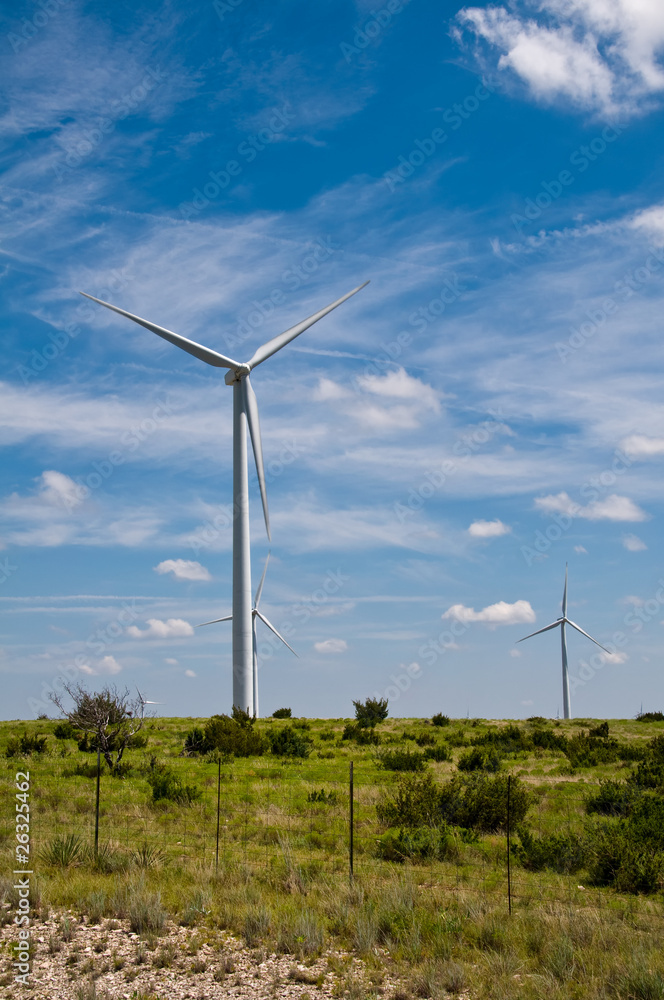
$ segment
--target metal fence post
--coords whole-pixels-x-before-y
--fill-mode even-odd
[[[96,787],[95,829],[94,850],[95,860],[98,856],[99,824],[100,800],[100,748],[98,745],[97,752],[97,764]]]
[[[216,873],[218,871],[219,853],[220,814],[220,794],[221,772],[221,755],[218,761],[218,778],[217,801],[216,841],[215,868]]]
[[[510,827],[511,785],[511,774],[508,774],[507,781],[507,877],[508,899],[508,910],[510,917],[512,912],[511,885],[510,849]]]
[[[353,841],[354,833],[354,786],[353,763],[351,760],[349,770],[349,877],[352,884],[353,878],[354,854],[354,845]]]

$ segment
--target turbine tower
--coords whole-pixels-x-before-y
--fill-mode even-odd
[[[540,629],[517,641],[520,642],[535,635],[560,627],[561,631],[562,666],[563,696],[563,716],[567,721],[570,717],[570,701],[566,631],[566,625],[569,625],[588,638],[610,655],[609,651],[581,628],[567,617],[567,597],[568,569],[566,563],[564,590],[562,604],[562,616],[552,623]]]
[[[202,361],[216,368],[227,368],[225,383],[233,388],[233,534],[232,623],[233,704],[254,716],[251,579],[247,452],[247,427],[251,438],[268,540],[270,536],[269,519],[257,402],[249,377],[252,370],[280,350],[319,320],[367,285],[367,281],[316,313],[268,341],[258,348],[248,362],[240,363],[220,353],[83,292],[86,297],[137,323]]]
[[[297,656],[295,651],[278,631],[258,609],[270,555],[268,552],[262,576],[257,589],[252,610],[252,633],[253,655],[253,685],[254,707],[254,717],[259,718],[258,675],[257,639],[256,626],[256,618],[260,618],[263,623]],[[195,626],[202,627],[208,625],[231,620],[234,616],[230,615]]]

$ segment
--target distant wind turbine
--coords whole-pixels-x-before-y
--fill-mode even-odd
[[[367,281],[324,308],[263,344],[246,363],[241,363],[86,293],[81,294],[142,326],[202,361],[214,367],[229,369],[225,377],[226,384],[233,387],[233,498],[234,502],[233,537],[232,621],[233,703],[254,716],[252,618],[248,481],[246,433],[249,428],[255,460],[268,539],[270,531],[260,429],[256,398],[248,376],[252,370],[273,355],[330,312],[366,286]]]
[[[145,705],[160,705],[165,704],[158,702],[144,699],[139,689],[137,688],[138,697],[141,704],[141,713],[143,716],[143,710]]]
[[[610,655],[610,652],[585,631],[567,617],[567,598],[568,570],[566,565],[564,590],[562,604],[562,616],[553,623],[522,638],[518,642],[560,626],[561,632],[562,664],[563,698],[563,719],[570,719],[570,700],[566,635],[566,625],[569,625],[588,638]]]
[[[252,609],[252,632],[253,654],[253,682],[254,716],[259,718],[258,675],[257,639],[256,620],[258,618],[297,656],[299,656],[278,631],[258,609],[267,570],[270,554],[268,553],[262,575],[256,593]],[[234,616],[230,615],[222,618],[202,623],[198,627],[232,620]]]

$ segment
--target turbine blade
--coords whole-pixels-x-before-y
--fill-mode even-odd
[[[319,320],[367,285],[367,281],[321,310],[263,344],[255,353],[248,363],[252,369],[274,354]]]
[[[562,624],[562,619],[560,619],[555,622],[526,636],[516,642],[521,642],[528,638],[547,631],[557,627]]]
[[[601,648],[610,655],[611,655],[610,651],[604,647],[596,640],[576,624],[570,620],[566,619],[567,623],[589,639]]]
[[[197,358],[212,366],[233,369],[237,368],[239,363],[234,361],[215,351],[170,331],[86,293],[81,292],[82,295],[135,322]]]
[[[562,606],[562,616],[566,619],[567,613],[567,595],[568,573],[568,567],[566,562],[565,576],[565,580],[563,597]]]
[[[254,610],[257,611],[261,596],[267,570],[269,560],[270,556],[270,552],[268,552],[265,562],[264,568],[256,593],[254,601]]]
[[[244,407],[247,418],[255,461],[268,540],[271,540],[268,505],[265,479],[260,426],[256,397],[248,376],[241,379],[241,388],[244,398]]]
[[[222,618],[210,621],[196,625],[195,627],[202,627],[206,625],[232,620],[233,615],[229,615]]]
[[[263,622],[297,657],[298,655],[285,639],[271,623],[267,619],[261,612],[256,609],[256,614]]]

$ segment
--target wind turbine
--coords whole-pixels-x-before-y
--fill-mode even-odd
[[[563,718],[567,720],[570,716],[570,700],[566,633],[566,625],[569,625],[588,638],[610,655],[610,652],[585,631],[567,617],[567,599],[568,569],[566,563],[564,591],[562,603],[562,616],[551,624],[516,641],[520,642],[535,635],[560,627],[561,631],[562,665],[563,695]]]
[[[254,716],[259,718],[258,677],[258,666],[256,621],[257,617],[297,656],[295,651],[278,631],[258,609],[266,574],[270,553],[268,553],[262,575],[256,593],[252,609],[252,633],[253,655],[253,682]],[[233,616],[229,615],[222,618],[203,623],[195,627],[200,627],[221,622],[232,620]]]
[[[137,688],[138,697],[141,704],[141,716],[143,716],[143,712],[145,705],[160,705],[165,704],[158,702],[144,699],[139,689]]]
[[[259,347],[248,362],[241,363],[86,293],[81,294],[142,326],[202,361],[214,367],[228,369],[225,379],[226,384],[233,387],[233,518],[232,631],[233,703],[253,716],[254,712],[251,577],[247,453],[247,426],[251,437],[267,533],[270,540],[270,529],[257,402],[249,377],[252,370],[280,350],[319,320],[366,286],[366,282],[337,300]]]

